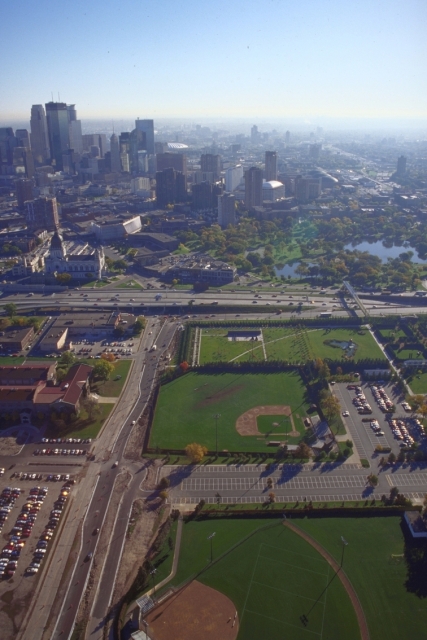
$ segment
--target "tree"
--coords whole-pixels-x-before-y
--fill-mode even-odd
[[[323,412],[328,420],[330,420],[334,417],[339,414],[340,410],[340,404],[338,398],[332,395],[330,395],[324,399],[321,403],[321,407]]]
[[[114,371],[114,365],[110,363],[105,360],[101,359],[94,365],[92,374],[95,379],[102,380],[107,380]]]
[[[377,475],[371,473],[371,474],[368,475],[368,480],[369,484],[373,487],[376,487],[378,484],[378,476],[375,476]]]
[[[300,458],[309,458],[310,456],[311,451],[307,444],[303,441],[299,443],[298,447],[295,452],[295,457]]]
[[[126,329],[121,325],[119,325],[115,327],[113,332],[115,336],[115,337],[120,338],[124,336]]]
[[[269,495],[269,499],[270,503],[274,503],[275,501],[275,494],[274,492],[270,492]]]
[[[168,498],[168,494],[167,490],[161,490],[159,494],[160,498],[164,501]]]
[[[55,279],[58,284],[62,285],[66,285],[72,280],[72,276],[68,273],[60,273],[56,275]]]
[[[92,420],[97,416],[99,416],[101,409],[96,399],[92,396],[88,396],[84,398],[81,404],[87,413],[90,420]]]
[[[182,361],[179,366],[182,372],[182,373],[186,373],[190,365],[189,364],[187,361]]]
[[[165,477],[162,477],[159,483],[159,489],[161,490],[168,489],[170,485],[170,481],[169,478]]]
[[[133,331],[135,335],[139,335],[144,329],[146,325],[146,321],[144,316],[139,316],[135,322],[134,326],[133,327]]]
[[[199,463],[207,453],[208,449],[204,446],[197,443],[191,443],[185,447],[185,451],[187,456],[191,461],[193,463]]]
[[[76,358],[74,354],[70,351],[66,351],[64,352],[63,352],[59,360],[59,364],[72,365],[76,360]]]
[[[113,363],[116,359],[115,355],[112,353],[102,353],[100,358],[108,362]]]
[[[390,490],[390,500],[393,502],[399,494],[399,492],[398,488],[393,486]]]
[[[396,455],[392,452],[391,452],[388,457],[388,463],[390,464],[394,464],[396,461]]]
[[[4,310],[6,314],[9,318],[13,318],[17,313],[17,306],[13,303],[9,303],[5,305],[4,306]]]

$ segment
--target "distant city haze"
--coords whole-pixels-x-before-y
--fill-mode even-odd
[[[274,0],[262,2],[251,0],[233,2],[204,0],[149,2],[145,0],[123,0],[119,3],[77,0],[71,3],[34,2],[2,3],[0,33],[2,45],[2,89],[0,97],[0,122],[11,126],[28,125],[30,106],[55,101],[75,104],[82,121],[96,119],[133,121],[137,118],[154,118],[157,124],[169,119],[208,119],[219,123],[235,119],[256,119],[261,127],[308,128],[314,124],[335,129],[422,126],[427,122],[427,76],[425,72],[427,8],[426,0],[343,2],[339,0]],[[130,128],[128,123],[118,123],[117,130]]]

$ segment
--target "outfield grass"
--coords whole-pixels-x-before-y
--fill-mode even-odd
[[[269,436],[240,436],[235,428],[236,420],[241,414],[254,407],[262,405],[288,405],[292,408],[294,424],[299,431],[304,432],[303,422],[308,406],[305,400],[305,387],[297,372],[244,374],[225,373],[211,374],[200,374],[191,372],[161,387],[155,411],[149,446],[167,449],[184,449],[188,443],[197,442],[214,451],[216,447],[215,436],[215,414],[220,413],[218,421],[218,450],[241,451],[272,451],[268,446]]]
[[[341,342],[352,341],[358,345],[353,357],[355,362],[370,358],[385,360],[385,356],[369,332],[365,330],[339,328],[335,329],[317,329],[290,327],[278,327],[276,328],[263,328],[262,333],[267,360],[282,360],[294,362],[299,362],[317,358],[339,360],[346,358],[345,351],[339,347],[332,346],[326,342],[335,340]],[[234,360],[241,361],[255,360],[264,361],[264,350],[262,342],[234,342],[227,339],[228,327],[218,329],[203,329],[200,353],[200,365],[209,362]]]
[[[398,565],[391,561],[391,554],[403,554],[405,550],[405,541],[402,529],[406,526],[396,517],[365,519],[340,519],[304,520],[294,522],[314,537],[339,561],[342,550],[340,539],[343,535],[349,544],[345,551],[344,568],[358,594],[368,622],[371,640],[400,640],[410,638],[422,638],[426,636],[427,616],[425,570],[425,544],[421,546],[421,556],[408,566],[403,559]],[[408,552],[414,543],[410,543],[407,548]],[[415,595],[418,588],[421,595]]]
[[[238,357],[239,362],[256,360],[257,361],[264,361],[264,354],[261,342],[255,341],[229,341],[227,338],[228,329],[201,329],[202,334],[201,343],[200,364],[222,361],[228,362]]]
[[[197,578],[201,582],[224,593],[233,601],[239,614],[240,628],[237,640],[252,640],[256,638],[304,640],[316,635],[323,639],[345,638],[350,640],[359,638],[357,620],[349,598],[339,580],[332,581],[326,593],[321,594],[334,574],[327,563],[308,543],[277,521],[269,528],[264,528],[266,521],[250,520],[189,522],[184,525],[178,571],[173,581],[175,585],[206,568]],[[207,567],[210,554],[210,544],[206,539],[214,530],[216,535],[213,541],[213,553],[214,559],[228,550],[238,542],[243,542],[211,566]],[[307,628],[300,621],[301,614],[308,614],[312,607]],[[258,529],[257,533],[244,541],[245,536]]]

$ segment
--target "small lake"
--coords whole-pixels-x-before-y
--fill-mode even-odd
[[[344,249],[351,251],[357,250],[363,252],[367,252],[380,258],[382,262],[386,262],[388,258],[397,258],[402,253],[411,251],[414,254],[411,261],[418,264],[426,264],[427,260],[420,259],[417,254],[416,250],[410,247],[400,246],[385,247],[381,241],[377,241],[372,243],[366,241],[353,245],[352,243],[345,245]],[[286,264],[280,269],[275,266],[275,272],[277,276],[284,276],[299,277],[295,270],[300,263],[299,259],[291,264]],[[313,263],[306,263],[310,266]]]
[[[400,246],[385,247],[382,241],[378,241],[371,243],[366,241],[353,245],[352,243],[345,245],[344,249],[351,251],[356,250],[369,253],[378,256],[383,262],[387,262],[387,258],[397,258],[402,253],[411,251],[414,254],[411,261],[415,263],[423,264],[427,262],[427,260],[423,260],[418,257],[416,250],[410,247]]]

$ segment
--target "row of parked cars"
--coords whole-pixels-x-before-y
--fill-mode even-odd
[[[93,441],[92,440],[91,438],[86,439],[76,438],[42,438],[40,443],[51,444],[58,444],[62,443],[63,444],[67,443],[76,444],[89,444]]]
[[[37,473],[14,472],[11,477],[12,478],[17,478],[23,480],[42,480],[43,478],[43,474]]]
[[[47,448],[49,449],[35,449],[32,454],[36,456],[49,455],[86,455],[88,450],[80,449],[56,449],[58,448],[53,449]]]
[[[355,397],[353,398],[353,402],[359,414],[368,414],[372,413],[372,409],[368,402],[364,393],[361,387],[357,386],[351,386],[355,391]]]
[[[410,446],[414,443],[414,439],[409,433],[404,421],[400,420],[390,419],[390,427],[395,438],[400,441],[400,446]]]
[[[392,400],[388,396],[383,387],[379,385],[373,384],[371,388],[372,388],[372,392],[377,403],[380,409],[384,412],[388,412],[393,408],[394,404]]]
[[[39,511],[48,493],[48,488],[33,487],[30,491],[25,503],[22,507],[20,512],[10,533],[8,542],[2,550],[0,557],[0,575],[7,579],[12,577],[15,574],[22,549],[25,546],[26,540],[30,536]],[[9,506],[2,505],[3,513],[11,509],[15,501],[20,496],[22,489],[7,487],[2,491],[2,497]]]
[[[70,491],[68,483],[63,486],[57,499],[54,504],[49,516],[48,524],[40,536],[34,552],[32,561],[26,569],[26,574],[31,575],[37,573],[46,554],[47,553],[48,545],[53,536],[55,528],[59,523],[60,518]],[[39,490],[39,493],[45,490],[47,493],[47,488],[36,487],[35,490]]]

